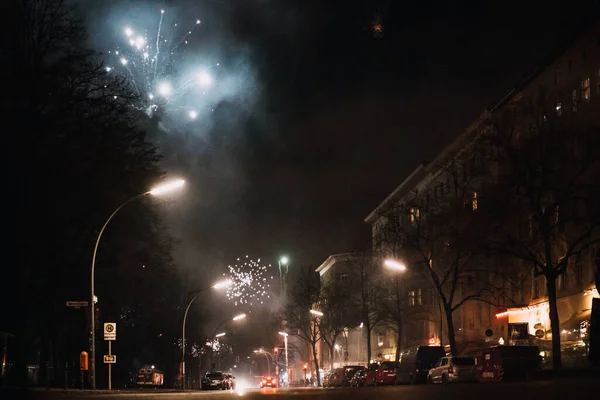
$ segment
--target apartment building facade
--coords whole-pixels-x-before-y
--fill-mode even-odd
[[[514,269],[529,270],[520,264],[523,260],[478,255],[467,250],[460,254],[453,248],[458,242],[451,234],[469,239],[469,235],[481,234],[486,222],[480,209],[485,207],[503,173],[502,162],[486,157],[479,138],[491,129],[490,121],[524,112],[526,102],[540,112],[541,122],[567,120],[576,130],[594,126],[600,127],[600,24],[596,24],[551,62],[528,77],[489,111],[485,112],[432,161],[418,166],[365,220],[372,228],[373,252],[384,258],[402,258],[409,271],[426,264],[441,277],[452,270],[453,252],[455,268],[461,256],[471,255],[468,266],[465,262],[456,268],[466,273],[465,278],[443,289],[446,297],[453,295],[452,305],[460,304],[453,313],[452,323],[459,351],[464,352],[492,344],[537,344],[547,354],[551,338],[545,278],[534,274],[533,270],[518,279],[507,279],[503,272]],[[585,345],[592,298],[599,295],[593,281],[596,255],[600,249],[597,245],[591,245],[571,259],[565,272],[557,278],[558,303],[562,343],[573,348]],[[402,333],[401,345],[406,347],[418,344],[448,344],[448,322],[445,318],[439,288],[432,287],[431,274],[407,273],[404,279],[405,328]],[[439,217],[444,212],[465,222],[457,223]],[[483,281],[499,290],[483,293],[481,285]],[[520,140],[516,128],[515,140]],[[406,240],[414,241],[409,247]]]

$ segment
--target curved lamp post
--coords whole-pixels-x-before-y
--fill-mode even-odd
[[[201,290],[192,298],[188,304],[184,313],[183,323],[182,328],[182,389],[185,389],[185,344],[186,346],[185,337],[185,333],[186,321],[189,310],[192,304],[199,295],[205,292],[210,289],[218,289],[226,287],[230,284],[230,280],[219,282],[213,285]]]
[[[222,326],[227,323],[231,321],[237,321],[245,318],[247,314],[244,313],[237,315],[232,318],[229,318],[223,321],[218,325],[214,331],[213,336],[213,338],[217,338],[220,337],[225,336],[225,333],[217,333]],[[211,369],[213,368],[214,358],[214,342],[211,346]]]
[[[102,235],[108,224],[117,213],[126,205],[144,196],[148,195],[159,196],[166,193],[180,188],[185,184],[185,180],[178,180],[160,185],[146,192],[137,195],[129,199],[116,208],[103,225],[97,237],[93,253],[91,268],[91,291],[90,314],[90,327],[91,331],[90,340],[90,360],[91,386],[94,391],[96,388],[96,378],[95,357],[96,353],[95,348],[95,306],[96,302],[95,289],[95,265],[97,252]]]
[[[268,374],[270,376],[272,376],[271,373],[270,361],[269,356],[273,359],[273,363],[275,363],[275,361],[273,355],[267,351],[262,348],[252,351],[256,354],[261,354],[265,356],[267,360]]]
[[[280,331],[282,332],[277,332],[284,337],[285,360],[287,379],[287,386],[289,386],[289,373],[288,354],[288,338],[289,334],[286,332]]]

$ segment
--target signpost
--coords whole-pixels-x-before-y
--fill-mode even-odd
[[[108,342],[108,355],[104,355],[104,363],[108,364],[108,390],[112,390],[112,364],[116,363],[116,355],[112,355],[112,341],[116,340],[116,323],[111,322],[109,323],[104,323],[104,340]]]
[[[66,306],[68,307],[79,308],[84,307],[88,307],[88,301],[66,301]]]

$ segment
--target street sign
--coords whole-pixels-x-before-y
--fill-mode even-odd
[[[112,322],[110,323],[104,323],[104,340],[112,341],[116,340],[116,323]]]
[[[104,355],[104,363],[107,364],[112,364],[116,363],[116,355]]]
[[[82,307],[88,307],[88,301],[66,301],[66,306],[69,307],[79,308]]]

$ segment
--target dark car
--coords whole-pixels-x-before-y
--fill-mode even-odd
[[[224,390],[228,388],[228,384],[226,376],[223,372],[219,371],[210,371],[212,372],[207,372],[202,382],[202,390]]]
[[[396,370],[396,383],[407,383],[411,384],[426,383],[429,370],[436,364],[439,359],[446,356],[445,348],[441,346],[419,346],[419,347],[411,349],[403,354]]]
[[[396,383],[396,370],[398,366],[398,363],[391,361],[384,361],[379,363],[371,364],[367,371],[365,379],[365,383],[367,386],[388,385],[392,385]]]

